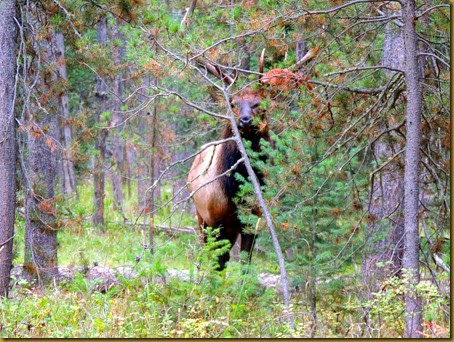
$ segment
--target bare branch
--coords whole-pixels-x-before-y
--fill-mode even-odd
[[[450,69],[450,64],[441,58],[436,55],[432,53],[427,53],[421,52],[416,55],[418,56],[429,56],[434,58],[438,60],[449,69]]]
[[[341,90],[357,93],[374,95],[379,94],[384,90],[384,87],[376,88],[354,88],[341,85],[314,80],[309,79],[305,82],[328,87],[330,87],[335,88]]]
[[[229,99],[228,93],[224,90],[223,92],[227,105],[232,131],[234,135],[235,141],[244,161],[244,164],[253,186],[255,194],[259,203],[260,208],[267,224],[268,228],[278,260],[281,277],[281,282],[283,294],[284,304],[287,310],[289,310],[290,301],[289,284],[284,258],[274,227],[271,216],[264,199],[258,179],[250,163],[250,161],[245,148],[241,140],[239,130],[236,123],[235,118]],[[286,317],[291,328],[294,329],[293,315],[288,311]]]
[[[322,75],[325,77],[335,75],[341,75],[347,73],[362,71],[367,70],[384,69],[403,73],[403,70],[398,69],[380,65],[376,65],[376,66],[354,67],[356,68],[347,69],[333,72]]]
[[[448,8],[451,6],[448,4],[440,4],[429,8],[417,15],[416,16],[415,18],[417,19],[423,16],[429,12],[434,10],[435,9],[445,7],[443,8]]]

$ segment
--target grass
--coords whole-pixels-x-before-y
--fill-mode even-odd
[[[88,184],[79,187],[79,197],[58,208],[64,225],[58,235],[59,250],[58,259],[60,265],[90,266],[94,263],[111,267],[132,266],[139,276],[134,279],[120,279],[121,283],[105,293],[98,292],[80,273],[73,280],[39,290],[15,279],[9,298],[0,299],[0,337],[46,337],[50,338],[81,337],[88,338],[93,337],[236,337],[310,337],[311,323],[310,310],[304,290],[292,295],[291,311],[295,314],[295,330],[291,331],[285,321],[281,295],[258,284],[257,277],[259,272],[279,273],[273,253],[254,253],[252,262],[246,274],[241,263],[231,262],[225,272],[213,272],[213,264],[218,250],[214,241],[202,246],[193,235],[177,235],[170,237],[162,232],[156,232],[153,257],[145,247],[148,234],[139,226],[124,225],[121,216],[114,211],[110,187],[107,188],[105,213],[107,225],[105,232],[91,226],[92,202],[92,186]],[[388,286],[389,295],[378,297],[373,304],[374,308],[387,308],[392,324],[382,324],[388,320],[384,310],[372,315],[368,328],[363,321],[364,306],[357,298],[359,278],[332,295],[317,294],[317,337],[377,337],[374,332],[380,331],[382,337],[399,337],[403,316],[400,308],[402,303],[399,294],[406,286],[397,280]],[[426,287],[426,299],[432,325],[424,331],[433,337],[449,337],[449,316],[444,318],[439,309],[448,305],[432,288]],[[24,221],[18,215],[14,245],[14,265],[21,264],[23,260]],[[194,281],[185,281],[175,278],[166,282],[156,281],[169,268],[190,270]],[[133,190],[131,196],[125,199],[125,210],[130,222],[138,216],[136,196]],[[180,225],[196,226],[195,218],[185,213],[177,213],[172,220]],[[157,223],[163,223],[170,211],[165,207],[156,217]],[[168,187],[163,187],[163,199],[169,196]],[[290,275],[298,274],[296,269]],[[431,330],[438,329],[435,335]]]
[[[110,186],[107,187],[105,206],[106,228],[104,232],[92,226],[90,217],[93,211],[92,188],[89,184],[78,188],[79,200],[73,199],[65,204],[60,204],[58,209],[64,225],[58,235],[58,260],[60,265],[76,266],[97,264],[111,267],[130,266],[139,274],[139,278],[130,280],[122,279],[122,285],[114,287],[105,294],[95,291],[79,273],[72,282],[49,287],[41,291],[24,284],[14,286],[8,299],[0,299],[0,337],[185,337],[193,336],[206,337],[216,335],[240,337],[245,333],[242,316],[246,314],[246,306],[240,303],[243,296],[278,302],[273,290],[264,295],[264,289],[258,286],[256,278],[257,270],[251,270],[251,276],[242,276],[241,265],[233,262],[228,273],[218,274],[210,270],[209,261],[213,259],[213,251],[202,246],[193,235],[176,235],[171,237],[160,231],[156,232],[153,257],[145,247],[148,240],[147,232],[139,225],[124,225],[121,217],[114,209]],[[169,268],[196,270],[196,263],[199,267],[198,284],[174,280],[166,284],[155,284],[156,276]],[[13,265],[23,264],[24,246],[24,219],[17,216]],[[125,213],[133,223],[138,216],[136,195],[133,190],[131,196],[125,200]],[[187,214],[175,214],[172,220],[180,225],[196,226],[195,218]],[[157,224],[163,222],[170,212],[170,208],[164,208],[156,217]],[[254,312],[248,304],[247,316],[253,318]],[[164,201],[168,194],[164,186]],[[262,318],[255,322],[264,322]]]

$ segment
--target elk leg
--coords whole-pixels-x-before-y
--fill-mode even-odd
[[[207,226],[200,214],[199,214],[197,210],[196,211],[196,217],[197,215],[198,224],[200,232],[200,236],[203,243],[206,243],[207,241],[207,237],[205,232],[204,231],[204,230]]]
[[[230,249],[232,248],[235,243],[236,240],[238,235],[237,233],[226,233],[222,231],[225,229],[221,229],[221,233],[219,239],[219,240],[223,240],[225,239],[229,240],[229,241],[231,245]],[[225,268],[226,263],[230,260],[230,250],[225,253],[219,256],[218,260],[219,264],[219,268],[216,270],[221,271]]]
[[[251,263],[252,249],[255,243],[256,235],[254,234],[249,234],[241,233],[241,244],[240,251],[243,251],[247,252],[247,263]]]

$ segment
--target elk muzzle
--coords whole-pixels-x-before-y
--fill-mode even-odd
[[[239,127],[243,128],[247,128],[251,126],[253,120],[251,107],[246,104],[245,104],[241,106],[241,108],[239,120]]]

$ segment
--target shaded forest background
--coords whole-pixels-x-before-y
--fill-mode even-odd
[[[449,337],[450,333],[450,10],[448,1],[386,1],[364,0],[340,1],[199,0],[185,1],[143,0],[44,0],[40,1],[2,0],[0,6],[0,261],[0,337]],[[203,144],[218,140],[229,111],[224,95],[230,98],[248,87],[267,93],[259,108],[267,113],[273,144],[264,142],[258,154],[244,141],[252,165],[266,176],[262,192],[282,249],[291,290],[289,306],[281,296],[278,260],[265,222],[251,213],[258,199],[251,182],[245,178],[239,192],[241,220],[258,236],[250,266],[234,247],[228,268],[217,273],[215,256],[230,247],[215,239],[216,232],[202,245],[186,180],[191,163]],[[292,75],[271,84],[260,83],[259,58],[265,48],[265,71],[289,69]],[[230,88],[213,76],[210,66],[236,79]],[[274,275],[277,279],[272,288],[260,280]],[[309,60],[297,63],[309,53]]]

